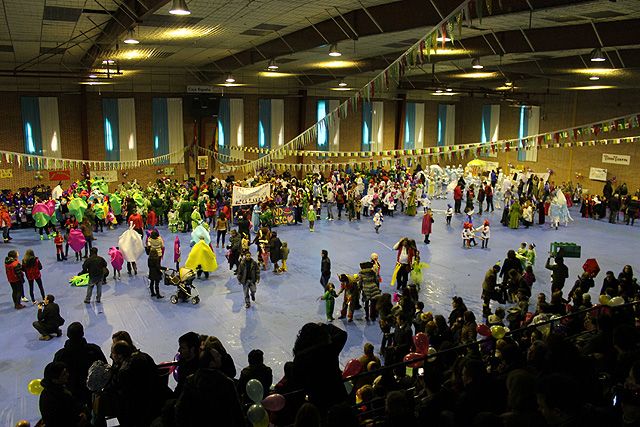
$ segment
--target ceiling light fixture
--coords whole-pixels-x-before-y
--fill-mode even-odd
[[[128,31],[128,34],[124,41],[125,44],[139,44],[139,39],[138,41],[135,37],[135,34],[133,29],[132,29]]]
[[[451,88],[446,88],[446,92],[451,92],[454,90]]]
[[[191,13],[186,4],[186,0],[173,0],[171,9],[170,9],[169,13],[173,15],[180,15],[178,16],[190,15]]]
[[[593,75],[595,76],[591,76],[590,75],[589,80],[596,81],[600,79],[600,77],[598,76]]]
[[[505,83],[505,86],[508,87],[512,87],[513,85],[513,81],[509,80],[508,79]]]
[[[228,74],[226,77],[225,82],[228,83],[235,83],[236,80],[235,79],[232,74]]]
[[[443,93],[443,90],[441,88],[437,88],[435,92],[436,93]]]
[[[482,69],[484,68],[482,64],[480,63],[480,59],[478,58],[474,58],[472,61],[472,68],[475,69]]]
[[[94,74],[90,74],[88,77],[91,79],[94,79],[98,77]]]
[[[597,48],[593,49],[590,56],[590,60],[593,62],[603,62],[606,60],[600,48]]]
[[[102,64],[105,65],[112,65],[116,62],[112,59],[106,59],[102,61]]]
[[[347,85],[347,83],[343,80],[341,80],[338,84],[339,87],[346,87]]]
[[[269,62],[268,67],[266,67],[270,70],[278,70],[279,67],[276,62],[275,59],[271,59]]]
[[[437,43],[438,42],[450,42],[451,40],[451,38],[445,36],[444,38],[442,35],[441,35],[436,38]]]
[[[329,55],[330,56],[334,57],[338,57],[342,55],[342,53],[338,50],[338,46],[337,43],[335,43],[330,46]]]

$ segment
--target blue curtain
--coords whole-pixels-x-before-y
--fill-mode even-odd
[[[519,139],[521,140],[526,137],[529,133],[528,128],[528,122],[529,120],[526,107],[521,105],[520,110],[520,118],[519,135]],[[521,142],[518,142],[518,147],[523,149],[518,149],[518,161],[526,161],[526,151],[520,146]]]
[[[21,97],[21,111],[22,115],[25,146],[24,152],[27,154],[42,155],[42,135],[40,123],[39,102],[39,97]]]
[[[361,151],[371,151],[371,143],[372,121],[372,103],[364,101],[362,105],[363,105],[362,131],[362,138]]]
[[[271,149],[271,99],[259,99],[259,118],[258,141],[259,148]],[[262,157],[264,154],[260,153],[258,157]]]
[[[325,122],[317,124],[317,150],[322,151],[329,151],[329,130]],[[329,102],[326,100],[318,100],[317,105],[317,121],[320,122],[327,114],[329,106]]]
[[[106,156],[104,157],[108,161],[120,161],[119,131],[118,114],[118,98],[103,98],[103,116],[104,138]]]
[[[167,98],[153,98],[152,103],[152,121],[153,143],[153,149],[154,157],[162,156],[169,153],[168,122],[168,117]]]
[[[218,152],[226,155],[230,155],[230,102],[229,98],[221,98],[219,103],[218,122]]]
[[[437,146],[445,146],[446,128],[447,104],[440,104],[438,107],[438,127]]]
[[[407,103],[406,106],[405,122],[404,139],[404,149],[415,149],[415,130],[416,108],[416,103]]]

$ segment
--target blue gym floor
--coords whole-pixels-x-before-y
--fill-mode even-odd
[[[492,230],[489,249],[463,249],[460,236],[461,226],[467,215],[455,215],[451,228],[446,228],[443,212],[436,212],[430,246],[422,244],[421,213],[412,218],[399,213],[394,217],[386,217],[379,235],[375,234],[371,217],[362,217],[360,222],[318,220],[313,234],[306,225],[276,227],[281,240],[289,242],[290,250],[287,273],[279,275],[263,271],[257,293],[257,300],[249,310],[245,309],[241,287],[228,268],[222,248],[215,250],[221,267],[207,280],[195,280],[201,295],[201,304],[180,303],[173,306],[168,297],[175,288],[160,285],[167,298],[160,300],[150,298],[146,277],[146,255],[139,259],[139,275],[131,277],[123,271],[122,280],[114,281],[112,277],[103,288],[102,304],[84,305],[85,288],[71,288],[66,281],[81,270],[81,263],[74,261],[72,252],[67,262],[56,262],[53,241],[40,241],[32,229],[12,231],[13,242],[3,246],[3,256],[11,249],[18,249],[22,258],[26,249],[32,248],[42,261],[45,292],[54,294],[67,325],[76,320],[83,323],[87,340],[99,344],[108,357],[112,332],[129,330],[136,345],[153,356],[156,362],[171,360],[177,351],[177,338],[188,330],[219,337],[240,369],[247,364],[246,356],[251,349],[258,348],[264,350],[266,363],[274,369],[274,381],[281,379],[283,363],[292,358],[292,349],[298,330],[304,323],[325,321],[324,303],[316,300],[322,293],[320,282],[320,251],[327,248],[332,262],[332,274],[358,272],[360,262],[368,260],[371,252],[378,252],[382,266],[383,292],[392,292],[389,283],[396,256],[391,247],[403,236],[416,239],[423,260],[432,266],[425,272],[425,283],[420,292],[426,311],[448,315],[451,296],[460,295],[479,318],[481,313],[480,292],[482,280],[487,269],[498,260],[503,260],[508,249],[516,249],[522,241],[536,243],[538,255],[534,270],[537,277],[533,292],[548,292],[551,283],[544,265],[550,243],[554,241],[574,242],[582,246],[582,259],[567,259],[571,277],[578,276],[585,258],[596,258],[603,271],[596,280],[596,289],[592,289],[592,299],[595,303],[604,271],[613,270],[617,275],[626,263],[638,270],[639,228],[581,218],[576,208],[571,211],[575,221],[556,231],[546,226],[515,230],[508,229],[499,223],[501,211],[473,218],[476,227],[486,218],[491,222]],[[65,337],[42,342],[31,325],[36,317],[36,308],[31,306],[19,311],[12,307],[9,284],[0,285],[0,316],[4,325],[0,333],[0,426],[12,426],[20,419],[35,421],[39,418],[38,397],[28,394],[27,385],[31,379],[42,377],[43,368],[64,343]],[[367,341],[379,346],[381,335],[377,324],[365,322],[363,312],[358,311],[352,324],[335,319],[336,324],[348,331],[349,338],[341,357],[343,363],[361,354],[363,344]],[[125,230],[121,228],[97,234],[94,244],[108,261],[107,249],[116,244],[118,236]],[[167,249],[164,266],[172,267],[174,235],[160,227]],[[190,234],[180,234],[184,260],[189,249]],[[446,201],[433,201],[433,210],[446,209]],[[338,310],[342,300],[335,302]]]

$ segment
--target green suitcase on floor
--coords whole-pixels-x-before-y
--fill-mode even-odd
[[[581,246],[574,243],[564,242],[552,242],[550,248],[550,252],[551,256],[555,256],[559,254],[566,258],[581,258]]]

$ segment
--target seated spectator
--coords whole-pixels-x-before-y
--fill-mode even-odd
[[[200,351],[207,349],[214,349],[221,355],[222,359],[222,365],[220,369],[226,375],[230,378],[234,379],[236,375],[236,368],[233,359],[226,350],[218,338],[213,336],[201,336],[201,344]]]
[[[43,422],[48,427],[81,427],[90,426],[87,416],[87,412],[80,401],[74,397],[66,386],[69,378],[69,374],[66,365],[60,362],[51,362],[45,367],[43,378],[41,382],[43,390],[39,398],[39,406]]]
[[[84,337],[84,329],[81,323],[77,322],[72,322],[67,329],[67,335],[68,339],[65,343],[63,348],[57,351],[53,358],[54,362],[61,362],[66,365],[69,375],[68,387],[72,394],[84,404],[91,405],[91,393],[88,389],[86,383],[89,368],[94,362],[99,360],[106,363],[106,359],[104,354],[99,346],[92,343],[88,343]]]
[[[243,410],[233,381],[220,370],[222,363],[222,356],[215,349],[206,349],[198,355],[198,369],[184,381],[181,393],[175,405],[175,427],[186,427],[205,426],[246,427]]]
[[[179,355],[177,384],[173,394],[177,397],[181,394],[184,383],[189,375],[194,374],[198,367],[198,358],[200,350],[200,338],[198,334],[194,332],[188,332],[180,337],[178,340],[179,346],[178,351]]]
[[[535,392],[535,377],[530,373],[523,369],[518,369],[509,373],[506,383],[507,393],[507,405],[509,410],[501,415],[501,417],[504,427],[536,427],[545,425],[545,421],[538,409]]]
[[[357,359],[362,365],[362,370],[363,372],[367,370],[367,367],[370,362],[374,361],[380,364],[380,359],[374,355],[374,345],[370,343],[365,343],[363,348],[364,354]]]
[[[258,349],[254,349],[248,353],[248,360],[249,366],[242,369],[238,383],[238,390],[246,402],[250,401],[246,395],[246,386],[249,380],[256,379],[262,384],[264,392],[264,398],[268,394],[272,384],[273,379],[272,370],[264,364],[264,353]]]

